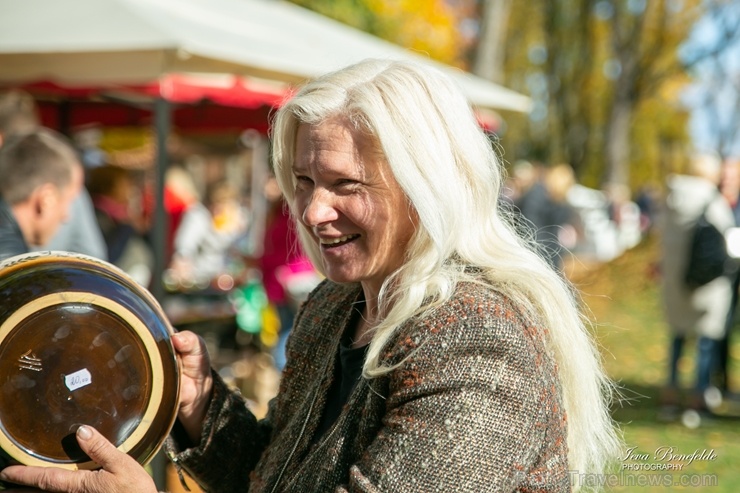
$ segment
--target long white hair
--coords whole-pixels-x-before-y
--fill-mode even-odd
[[[380,352],[403,322],[450,299],[459,280],[485,282],[507,296],[548,329],[550,347],[558,366],[568,424],[569,467],[581,473],[599,473],[618,451],[619,441],[607,408],[611,386],[581,314],[574,289],[538,255],[529,242],[518,236],[498,204],[502,181],[502,166],[488,138],[481,130],[466,99],[452,81],[437,70],[422,64],[381,60],[367,60],[309,82],[277,112],[273,125],[273,162],[278,182],[289,204],[293,204],[295,185],[292,169],[297,130],[301,123],[314,124],[339,116],[376,139],[395,178],[417,214],[419,226],[409,244],[405,264],[386,281],[379,297],[379,312],[382,318],[369,346],[363,374],[371,378],[392,370],[380,364]],[[297,221],[303,247],[319,270],[322,266],[318,247],[308,230]],[[466,272],[465,265],[481,268],[475,275]]]

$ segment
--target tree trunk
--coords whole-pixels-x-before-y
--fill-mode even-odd
[[[634,102],[630,99],[617,96],[609,114],[605,134],[605,153],[606,169],[604,184],[629,185],[631,144],[630,133],[634,106]]]
[[[506,32],[512,0],[484,0],[481,24],[481,31],[473,67],[473,73],[488,80],[499,83],[503,83],[504,69],[503,71]]]

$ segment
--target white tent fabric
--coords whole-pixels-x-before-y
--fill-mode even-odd
[[[46,80],[67,84],[134,83],[152,80],[166,73],[185,72],[233,73],[295,83],[367,58],[418,59],[434,65],[453,76],[474,105],[484,108],[525,112],[530,109],[530,99],[525,96],[455,68],[432,61],[428,58],[284,1],[276,0],[0,0],[0,82],[11,83]]]

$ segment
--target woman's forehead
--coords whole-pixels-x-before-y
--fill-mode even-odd
[[[324,165],[330,163],[337,165],[342,164],[367,165],[371,161],[376,161],[383,156],[373,138],[365,132],[362,132],[343,122],[335,120],[330,120],[317,124],[301,124],[297,131],[293,168],[300,168],[313,164]]]

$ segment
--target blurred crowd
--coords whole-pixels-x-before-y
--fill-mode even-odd
[[[709,152],[689,156],[683,172],[671,174],[661,186],[643,186],[633,196],[626,186],[608,185],[599,191],[577,183],[572,168],[566,164],[548,165],[519,160],[513,164],[504,197],[523,235],[537,243],[551,264],[567,272],[569,259],[581,263],[590,259],[600,262],[609,261],[653,235],[660,239],[659,257],[646,275],[656,275],[660,282],[663,309],[669,337],[666,349],[666,381],[660,393],[659,418],[666,421],[680,421],[686,426],[695,427],[722,410],[724,404],[740,400],[731,381],[730,360],[731,337],[735,326],[740,278],[740,159],[720,157]],[[716,231],[726,260],[716,275],[699,285],[686,278],[697,223],[708,222]],[[692,350],[695,367],[693,380],[681,383],[681,361]],[[702,255],[707,257],[712,246],[701,246]]]
[[[162,304],[174,324],[199,322],[203,328],[224,315],[235,322],[227,337],[254,344],[273,357],[273,364],[279,371],[285,363],[284,345],[299,303],[319,281],[318,275],[302,252],[274,178],[267,171],[259,182],[260,193],[253,194],[220,175],[201,182],[185,164],[173,163],[166,170],[164,182],[164,208],[167,215],[165,241],[165,269],[161,279],[155,279],[152,233],[156,182],[153,166],[127,166],[113,160],[100,146],[102,131],[94,126],[78,129],[70,139],[40,126],[33,97],[21,91],[0,93],[0,141],[9,143],[0,156],[6,163],[4,181],[9,182],[14,164],[25,154],[39,164],[32,175],[19,176],[17,180],[53,182],[54,165],[63,155],[71,170],[81,166],[83,178],[79,187],[59,182],[59,189],[70,189],[70,203],[54,202],[59,215],[45,224],[33,215],[19,213],[35,204],[32,192],[8,205],[8,227],[19,230],[19,248],[7,250],[5,257],[34,250],[53,250],[74,252],[105,260],[121,269],[140,284],[148,288],[158,281],[164,283],[166,294]],[[46,234],[42,237],[27,232],[41,230],[42,224]],[[244,177],[243,183],[253,186],[252,177]],[[256,206],[250,201],[255,195],[262,202]]]
[[[552,265],[562,269],[567,261],[576,257],[581,261],[605,262],[611,260],[639,243],[655,222],[656,196],[644,188],[633,200],[627,186],[610,185],[601,190],[590,188],[578,183],[572,167],[564,162],[552,165],[522,160],[513,163],[504,194],[504,203],[509,206],[522,233],[535,242]]]

